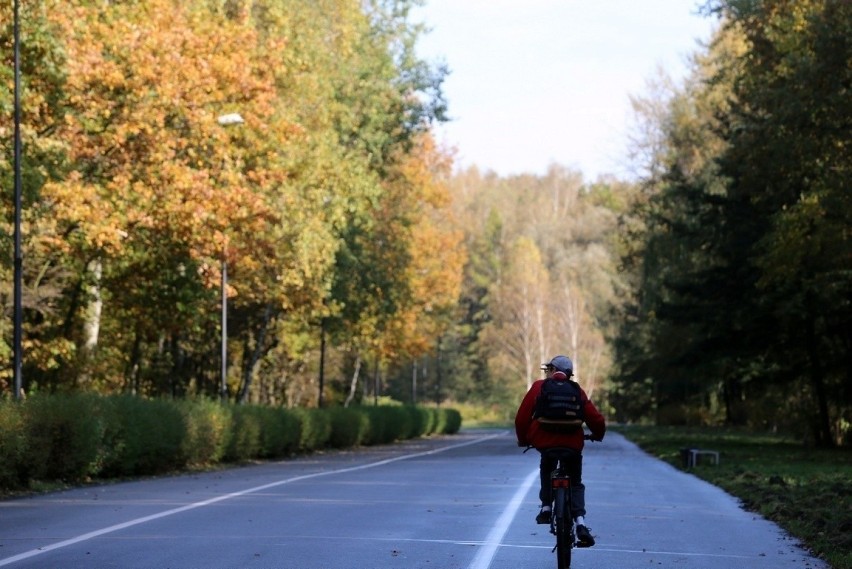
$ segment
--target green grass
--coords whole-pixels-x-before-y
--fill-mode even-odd
[[[614,428],[648,452],[682,469],[681,448],[702,448],[720,451],[720,466],[714,466],[710,461],[702,462],[691,472],[740,499],[747,510],[756,512],[777,523],[802,541],[813,553],[826,561],[835,569],[852,569],[852,449],[819,449],[806,447],[800,442],[775,435],[753,433],[734,429],[671,427],[626,426]]]

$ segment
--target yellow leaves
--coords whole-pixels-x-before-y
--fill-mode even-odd
[[[422,222],[412,228],[412,285],[416,297],[423,306],[446,307],[454,305],[457,301],[461,288],[463,266],[466,260],[464,250],[461,246],[463,236],[461,232],[437,227],[430,223]]]
[[[77,231],[78,242],[107,253],[116,253],[122,246],[121,231],[132,245],[138,230],[154,231],[187,247],[191,255],[199,259],[219,257],[222,235],[227,235],[235,253],[264,234],[261,224],[272,218],[264,194],[287,177],[275,163],[277,156],[268,146],[280,131],[283,138],[294,131],[289,123],[274,117],[276,92],[271,62],[280,59],[285,42],[273,39],[259,41],[256,31],[246,22],[236,22],[186,7],[184,3],[167,0],[148,0],[144,3],[114,4],[105,9],[82,3],[53,14],[67,35],[67,101],[70,107],[60,134],[67,142],[76,171],[64,182],[51,185],[45,191],[59,222]],[[239,111],[246,124],[226,129],[215,122],[217,115]],[[244,157],[251,157],[254,167],[243,172]],[[258,253],[269,247],[253,246]],[[246,134],[263,131],[263,137]]]
[[[463,267],[466,259],[462,232],[454,226],[452,214],[449,209],[450,197],[445,181],[450,165],[450,158],[436,148],[431,137],[424,136],[417,140],[413,151],[401,158],[398,170],[387,185],[382,223],[388,227],[395,227],[399,234],[393,237],[406,241],[409,255],[409,264],[395,276],[405,280],[410,293],[410,301],[398,309],[384,334],[385,340],[382,344],[389,350],[414,356],[424,353],[448,323],[447,311],[457,303],[461,288]]]
[[[24,352],[30,360],[39,362],[44,369],[54,370],[59,369],[67,362],[71,360],[76,348],[72,340],[64,338],[57,338],[49,341],[33,340],[25,340],[23,346]]]
[[[96,186],[84,182],[79,173],[73,173],[63,182],[51,182],[44,186],[42,193],[43,197],[51,206],[52,215],[64,225],[57,229],[67,235],[66,239],[59,239],[57,245],[66,240],[77,241],[77,235],[81,236],[91,247],[114,255],[121,249],[123,240],[126,236],[120,217],[101,197]]]
[[[197,362],[206,358],[210,303],[221,278],[222,259],[228,263],[229,291],[242,326],[253,326],[253,304],[273,305],[303,316],[343,312],[362,301],[368,312],[356,331],[378,331],[388,318],[411,350],[423,350],[436,326],[432,316],[457,295],[462,255],[459,235],[445,215],[450,196],[443,184],[445,159],[425,137],[411,155],[385,156],[399,142],[405,118],[396,81],[401,75],[356,1],[336,0],[233,3],[257,8],[226,16],[220,2],[169,0],[94,2],[90,0],[40,0],[35,3],[51,20],[57,58],[43,62],[57,68],[25,100],[28,135],[34,140],[47,131],[54,147],[38,140],[51,155],[33,177],[57,178],[40,187],[28,187],[27,254],[57,268],[55,309],[44,329],[54,336],[62,318],[78,323],[77,314],[69,317],[70,289],[93,276],[87,267],[93,258],[103,267],[103,346],[127,355],[133,341],[149,342],[176,329]],[[333,288],[336,256],[350,231],[355,235],[351,266],[371,272],[370,263],[383,264],[368,285],[340,302],[327,298]],[[245,123],[225,127],[217,123],[217,116],[239,112]],[[9,120],[0,120],[0,131],[9,135]],[[9,170],[7,155],[0,159],[0,169]],[[68,364],[74,353],[60,354]],[[399,304],[398,320],[390,311]]]

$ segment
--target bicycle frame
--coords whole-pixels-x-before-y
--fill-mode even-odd
[[[556,544],[553,550],[557,553],[557,569],[570,569],[571,559],[571,551],[576,543],[576,533],[572,514],[571,493],[572,485],[569,473],[570,469],[569,462],[576,460],[583,460],[581,451],[569,448],[549,448],[547,449],[538,449],[542,455],[555,460],[555,467],[550,475],[551,495],[551,509],[550,532],[556,536]],[[592,440],[591,435],[586,432],[583,439]],[[534,447],[530,445],[523,452],[525,453]]]
[[[549,449],[545,451],[550,457],[557,459],[556,467],[551,474],[551,487],[552,511],[550,527],[550,532],[556,536],[556,545],[554,549],[557,555],[557,569],[570,569],[572,549],[575,545],[576,537],[571,509],[571,480],[568,474],[568,461],[576,459],[579,453],[572,449]]]

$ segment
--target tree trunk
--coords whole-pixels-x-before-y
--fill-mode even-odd
[[[238,401],[241,405],[247,401],[254,371],[264,352],[265,342],[266,336],[272,316],[272,305],[267,302],[264,312],[261,325],[258,331],[254,347],[249,358],[245,362],[243,369],[242,387],[238,397]],[[246,345],[244,352],[244,359],[249,347],[250,346]]]
[[[89,269],[93,276],[92,284],[88,287],[88,291],[91,301],[86,312],[86,320],[84,324],[84,340],[83,347],[87,356],[93,352],[97,346],[103,305],[100,285],[103,271],[102,262],[96,259],[89,263]]]
[[[96,350],[98,342],[102,311],[101,281],[102,273],[102,264],[100,260],[96,259],[88,262],[87,269],[92,275],[91,282],[86,288],[87,295],[83,297],[89,302],[84,310],[83,339],[80,351],[80,372],[77,382],[84,385],[91,379],[89,360]]]
[[[176,333],[170,337],[169,348],[171,354],[172,368],[170,375],[170,392],[172,397],[184,397],[187,379],[185,373],[185,353],[180,344],[180,333]]]
[[[722,381],[723,391],[723,396],[725,408],[726,424],[731,425],[742,425],[746,423],[747,417],[745,417],[740,405],[738,405],[742,398],[742,390],[740,380],[736,377],[727,377]]]
[[[135,332],[130,357],[125,374],[125,384],[132,395],[138,395],[139,389],[139,371],[141,356],[141,340],[138,332]]]
[[[816,329],[816,318],[810,309],[807,316],[806,331],[806,347],[811,365],[810,374],[818,409],[816,438],[818,446],[835,446],[831,431],[831,425],[825,386],[825,376],[818,349],[818,343]]]
[[[374,406],[378,406],[379,388],[379,379],[380,375],[379,370],[379,359],[377,355],[376,357],[374,367],[373,387],[374,393]]]
[[[318,389],[318,408],[323,408],[324,373],[324,369],[326,345],[325,319],[323,319],[320,324],[321,328],[320,356],[319,367],[319,376],[318,380],[319,384]]]
[[[356,358],[355,365],[351,381],[349,393],[344,403],[344,407],[348,407],[353,400],[356,392],[361,364],[361,357],[359,353]]]
[[[416,359],[413,363],[412,377],[411,392],[411,401],[412,405],[416,405],[417,399],[417,374],[418,368]]]

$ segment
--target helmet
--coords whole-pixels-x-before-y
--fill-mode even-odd
[[[566,356],[560,355],[553,358],[547,365],[551,366],[557,370],[563,372],[569,377],[573,375],[573,362]]]

